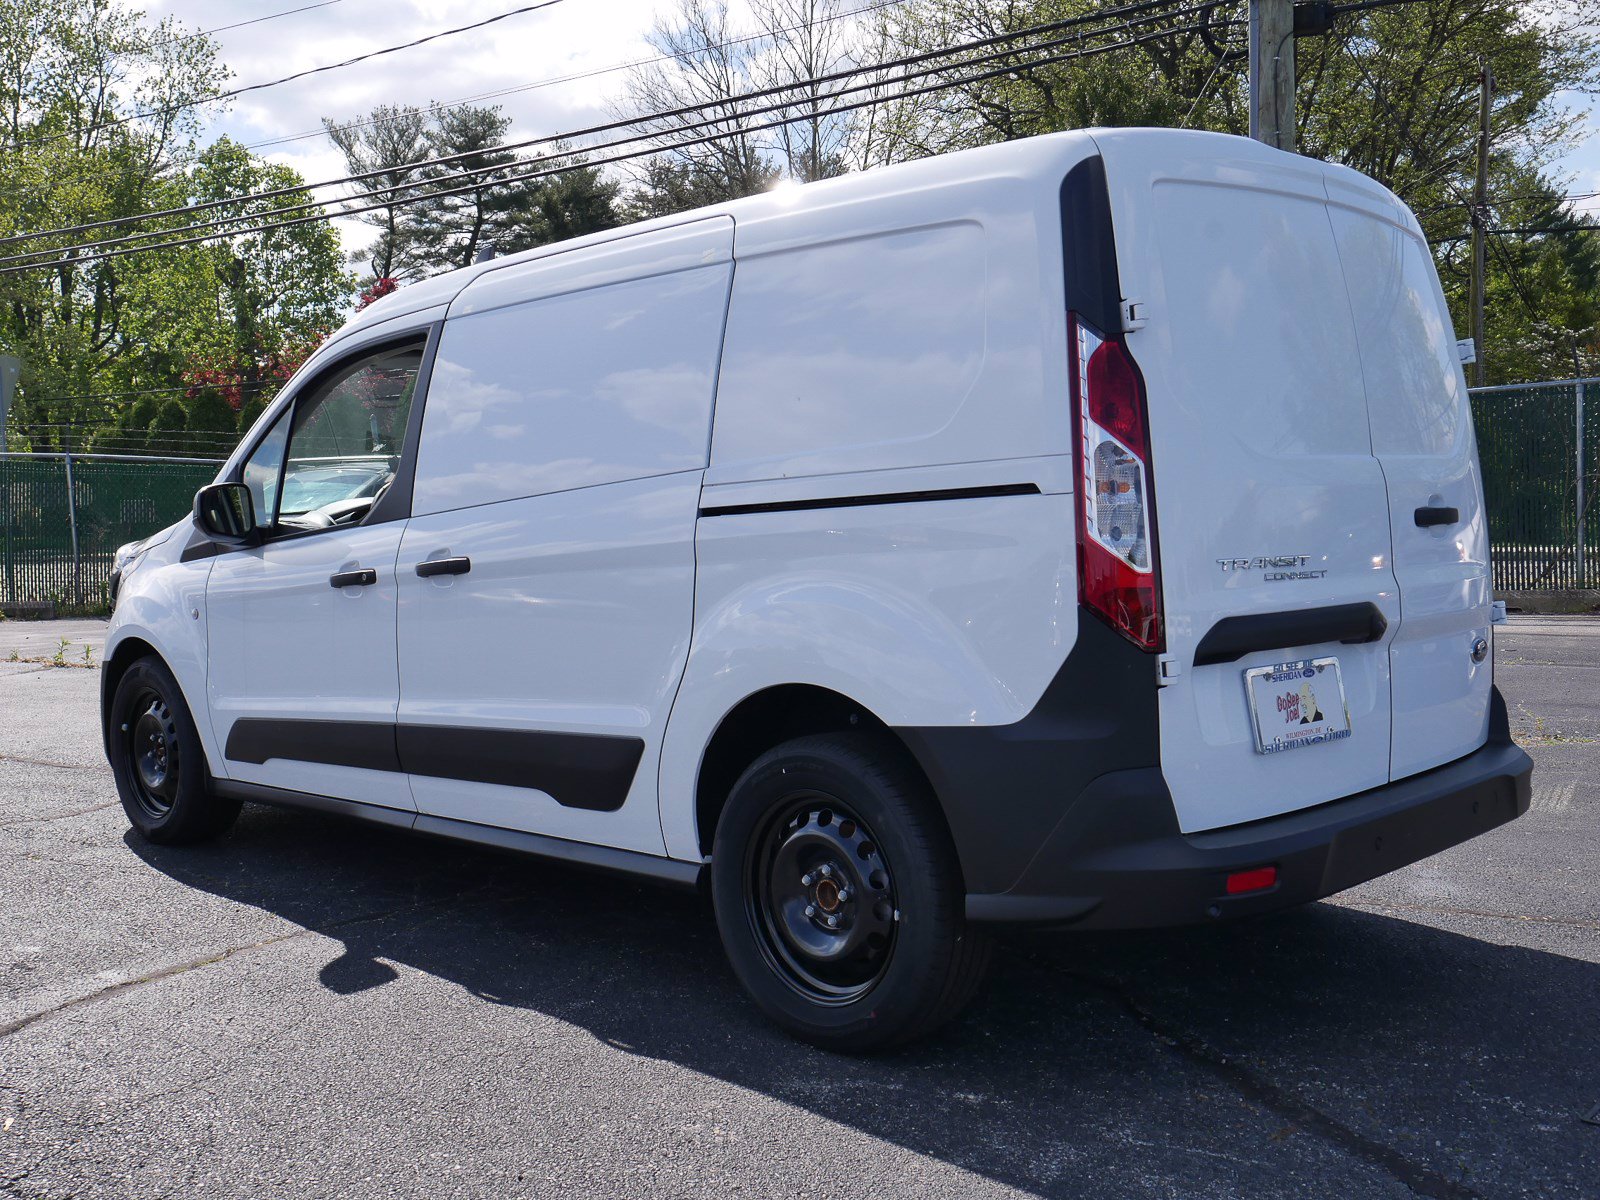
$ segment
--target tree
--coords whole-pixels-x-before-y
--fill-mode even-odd
[[[169,399],[160,405],[149,427],[148,448],[152,454],[182,454],[188,447],[185,433],[188,428],[188,415],[182,403],[176,399]]]
[[[618,187],[556,143],[530,161],[503,147],[510,123],[498,107],[432,106],[424,117],[419,110],[377,109],[367,118],[342,127],[325,118],[328,130],[358,129],[364,145],[409,146],[415,115],[421,146],[415,158],[448,159],[402,172],[411,183],[392,207],[370,216],[381,232],[367,258],[372,271],[370,289],[386,278],[397,283],[472,264],[486,245],[507,253],[616,226],[620,219],[617,212]],[[354,171],[363,160],[346,150],[347,161]],[[538,171],[537,179],[514,177]],[[386,134],[390,123],[400,127]]]
[[[170,20],[151,26],[119,3],[72,0],[10,0],[0,13],[0,236],[91,222],[169,206],[180,199],[175,170],[192,145],[196,115],[180,101],[215,91],[227,78],[208,39],[184,35]],[[34,445],[52,449],[64,443],[59,431],[83,427],[76,395],[125,387],[140,374],[138,337],[129,330],[127,292],[165,269],[158,256],[89,260],[71,248],[76,238],[66,233],[5,248],[8,255],[22,250],[58,253],[53,265],[0,277],[0,348],[24,360],[15,417],[35,427]]]
[[[261,162],[236,143],[224,138],[201,153],[189,175],[190,193],[195,203],[290,188],[288,194],[271,200],[247,200],[228,210],[236,236],[201,248],[189,261],[188,291],[208,301],[203,309],[197,306],[175,325],[188,381],[219,386],[232,405],[273,393],[323,337],[340,323],[345,301],[353,281],[344,271],[336,233],[325,220],[244,233],[261,223],[265,211],[310,202],[310,192],[292,190],[304,181],[292,168]]]
[[[115,247],[140,252],[98,256],[79,247],[82,242],[174,230],[197,219],[191,215],[40,237],[0,248],[0,255],[56,256],[27,271],[0,276],[0,351],[17,354],[26,364],[15,408],[36,449],[75,447],[91,436],[103,443],[143,438],[157,414],[135,421],[117,394],[175,394],[207,370],[231,371],[243,388],[272,386],[262,367],[302,348],[337,323],[348,288],[332,227],[321,220],[262,233],[241,232],[272,207],[310,199],[303,190],[278,201],[254,201],[197,218],[229,217],[238,232],[215,243],[162,249]],[[215,93],[228,79],[209,40],[166,21],[152,25],[118,0],[12,0],[0,14],[0,235],[101,222],[303,182],[293,171],[264,163],[227,139],[200,150],[193,98]],[[177,435],[169,413],[165,433]]]
[[[1479,59],[1488,60],[1498,84],[1492,126],[1491,197],[1505,197],[1490,223],[1510,224],[1537,210],[1550,219],[1578,220],[1559,204],[1560,182],[1550,176],[1551,164],[1578,130],[1561,96],[1593,91],[1600,82],[1600,43],[1592,30],[1600,3],[1528,4],[1510,0],[1423,0],[1340,15],[1328,36],[1296,39],[1298,137],[1302,153],[1353,167],[1388,185],[1418,213],[1428,237],[1441,245],[1439,268],[1455,314],[1466,314],[1465,274],[1456,238],[1467,232],[1476,134]],[[883,161],[1058,130],[1099,125],[1165,125],[1248,133],[1248,86],[1242,39],[1246,0],[1223,0],[1200,14],[1147,14],[1132,31],[1118,21],[1073,26],[1073,41],[1054,52],[1123,47],[1045,66],[1023,51],[1001,61],[1011,72],[888,107],[897,136],[879,139]],[[1595,290],[1582,234],[1531,245],[1495,238],[1490,254],[1491,327],[1485,349],[1492,379],[1534,378],[1600,368],[1582,347],[1593,342]],[[1094,13],[1099,0],[918,0],[880,13],[877,32],[883,46],[910,53]]]
[[[405,202],[421,176],[413,165],[428,156],[427,122],[421,109],[414,106],[381,106],[367,117],[342,125],[324,117],[323,124],[335,146],[342,152],[351,175],[377,174],[351,187],[353,191],[366,192],[383,189],[383,194],[362,203],[382,202],[384,206],[355,218],[379,230],[373,243],[355,256],[355,261],[367,261],[373,278],[417,279],[425,274],[425,265],[417,255],[417,237],[411,205]]]
[[[654,216],[768,190],[780,178],[808,181],[835,176],[860,163],[852,148],[869,126],[861,113],[827,112],[828,85],[806,82],[858,63],[864,32],[845,20],[842,0],[750,0],[753,31],[732,22],[727,0],[681,0],[672,15],[660,19],[648,38],[662,58],[634,69],[618,113],[635,119],[664,149],[642,167],[629,206],[636,216]],[[745,92],[784,89],[757,103],[776,110],[752,117],[742,116],[732,98]],[[654,115],[682,109],[694,110],[674,116]],[[714,135],[714,140],[683,144]]]

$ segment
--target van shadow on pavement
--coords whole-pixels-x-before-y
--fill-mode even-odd
[[[396,979],[388,959],[450,981],[493,1004],[531,1009],[579,1026],[620,1051],[662,1059],[772,1096],[895,1143],[1038,1194],[1081,1194],[1086,1173],[1104,1196],[1140,1191],[1148,1161],[1171,1153],[1238,1156],[1236,1183],[1284,1158],[1426,1196],[1583,1195],[1600,1175],[1600,1130],[1579,1120],[1600,1102],[1600,966],[1328,904],[1236,926],[1142,934],[1008,936],[980,999],[941,1037],[886,1056],[851,1059],[800,1046],[765,1023],[726,969],[707,902],[695,897],[330,818],[248,807],[232,834],[211,846],[173,850],[126,838],[135,854],[178,881],[270,912],[344,943],[315,983],[349,996]]]

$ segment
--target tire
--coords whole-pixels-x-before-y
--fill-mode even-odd
[[[954,848],[930,790],[900,746],[868,733],[805,736],[778,746],[758,758],[736,782],[716,827],[711,868],[712,898],[725,951],[740,982],[768,1017],[801,1040],[839,1052],[886,1048],[924,1036],[953,1018],[975,992],[988,963],[988,940],[964,922],[964,889]]]
[[[212,795],[205,757],[193,719],[172,673],[158,658],[146,656],[133,663],[120,679],[110,707],[106,740],[120,800],[132,826],[148,842],[170,845],[198,843],[218,836],[233,824],[240,810],[240,801]]]

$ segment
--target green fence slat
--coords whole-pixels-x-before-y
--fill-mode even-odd
[[[74,456],[72,461],[79,547],[78,584],[83,604],[74,602],[74,568],[65,458],[58,456],[0,458],[0,600],[11,606],[32,602],[54,603],[59,610],[103,611],[108,605],[109,576],[116,547],[164,528],[191,510],[194,493],[214,478],[219,463],[106,460]]]

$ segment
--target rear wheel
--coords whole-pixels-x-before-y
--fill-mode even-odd
[[[987,961],[987,943],[964,924],[964,893],[953,847],[926,785],[898,746],[869,734],[807,736],[774,748],[756,761],[736,783],[718,824],[712,859],[712,887],[719,928],[731,963],[744,986],[769,1017],[803,1040],[832,1049],[862,1050],[895,1044],[926,1034],[955,1015],[976,988]]]
[[[194,722],[171,671],[155,657],[145,657],[131,665],[120,680],[110,708],[107,744],[121,802],[133,828],[148,841],[166,844],[192,843],[215,837],[233,824],[241,803],[211,794],[204,755]]]

